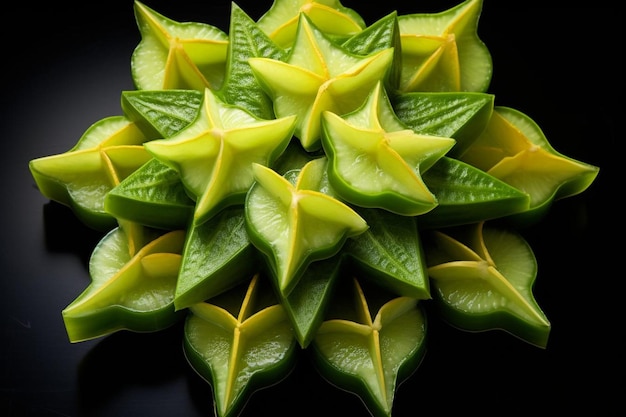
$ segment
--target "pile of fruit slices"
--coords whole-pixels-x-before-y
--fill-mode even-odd
[[[122,330],[153,333],[184,320],[184,351],[190,365],[211,384],[217,417],[237,416],[254,390],[279,382],[295,365],[299,353],[308,349],[319,372],[333,384],[357,394],[373,416],[391,416],[396,386],[419,366],[425,351],[427,325],[424,303],[434,303],[444,319],[459,329],[474,331],[501,329],[541,349],[547,346],[551,326],[531,292],[538,270],[533,252],[519,232],[519,226],[539,221],[554,201],[581,193],[592,184],[600,169],[558,153],[530,117],[512,108],[495,105],[495,97],[487,92],[493,71],[490,53],[476,33],[483,0],[467,0],[442,13],[389,14],[367,25],[358,13],[337,1],[276,0],[256,22],[233,2],[228,34],[207,23],[174,21],[136,0],[134,10],[141,39],[132,56],[131,69],[136,90],[121,92],[122,114],[95,122],[70,151],[30,160],[30,170],[40,192],[51,200],[68,206],[85,225],[104,233],[89,261],[90,284],[62,313],[70,342],[94,339]]]

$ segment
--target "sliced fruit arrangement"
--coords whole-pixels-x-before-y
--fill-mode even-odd
[[[518,225],[539,220],[555,201],[584,192],[594,181],[600,168],[568,157],[555,150],[530,116],[498,104],[488,91],[492,72],[491,54],[476,33],[483,0],[466,0],[441,13],[389,14],[372,23],[336,0],[275,0],[256,21],[233,2],[228,34],[207,23],[174,21],[136,0],[133,8],[141,38],[129,62],[136,90],[121,92],[121,114],[95,122],[70,151],[30,160],[30,172],[40,192],[52,201],[68,206],[85,225],[104,232],[90,260],[91,285],[61,312],[70,342],[78,342],[120,331],[158,331],[184,319],[184,351],[191,367],[211,385],[216,416],[237,416],[255,390],[279,382],[296,365],[299,352],[310,352],[320,373],[333,384],[358,395],[369,412],[376,417],[391,417],[397,386],[417,369],[426,351],[428,304],[455,328],[471,331],[503,330],[532,345],[548,349],[551,324],[531,292],[539,269],[532,251]]]

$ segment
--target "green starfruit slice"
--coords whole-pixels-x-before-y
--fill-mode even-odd
[[[122,228],[115,228],[103,238],[94,250],[89,263],[89,270],[92,281],[88,287],[70,304],[62,312],[67,333],[71,342],[78,342],[103,336],[124,329],[137,332],[158,331],[170,326],[182,317],[174,309],[174,293],[181,260],[181,256],[185,235],[184,231],[172,231],[150,240],[154,233],[148,233],[143,237],[149,241],[139,248],[133,248],[132,242],[141,245],[142,238],[126,236],[129,232]]]
[[[153,157],[110,190],[105,196],[104,207],[105,211],[118,219],[123,219],[151,227],[168,230],[185,229],[191,221],[195,206],[193,199],[188,195],[177,171]]]
[[[324,180],[327,162],[326,158],[321,157],[308,163],[300,170],[289,171],[283,177],[269,168],[258,164],[253,164],[253,172],[256,181],[249,191],[245,204],[246,223],[250,240],[263,253],[279,291],[284,296],[288,295],[297,283],[309,263],[333,256],[340,250],[346,240],[367,230],[368,225],[354,210],[339,200],[321,191],[325,189]]]
[[[437,198],[438,204],[433,210],[419,217],[419,224],[421,228],[440,228],[480,222],[518,214],[528,210],[530,203],[530,195],[470,165],[453,158],[444,156],[423,175],[424,182]]]
[[[234,289],[215,299],[193,305],[185,323],[184,338],[184,350],[188,361],[194,370],[212,385],[215,408],[215,414],[219,417],[233,417],[238,415],[255,390],[275,384],[285,377],[293,368],[298,350],[296,341],[291,330],[291,324],[281,305],[262,303],[259,299],[263,299],[261,292],[272,294],[271,287],[264,289],[257,274],[251,281],[243,298],[239,297],[239,288]]]
[[[171,137],[186,127],[197,117],[203,98],[203,92],[192,90],[133,90],[122,92],[121,106],[125,116],[136,124],[146,137],[149,140]]]
[[[391,417],[394,399],[397,386],[418,367],[425,353],[426,318],[416,299],[409,297],[393,297],[377,309],[368,303],[363,290],[355,278],[354,283],[354,313],[346,315],[333,315],[321,325],[312,344],[315,363],[321,374],[333,384],[359,396],[374,417]],[[342,300],[339,304],[347,304]]]
[[[258,271],[260,264],[256,251],[249,239],[246,231],[243,206],[227,207],[221,211],[215,216],[202,224],[189,226],[187,238],[183,254],[183,258],[176,289],[175,304],[177,311],[216,296],[240,284]]]
[[[343,263],[341,253],[330,258],[311,262],[306,269],[296,285],[288,296],[283,296],[278,292],[281,302],[292,322],[295,335],[302,348],[306,348],[310,343],[323,319],[330,298],[334,289],[335,283],[341,271]],[[276,163],[274,168],[276,172],[282,175],[293,170],[299,170],[312,160],[321,156],[303,151],[299,141],[292,141],[286,150]],[[319,188],[334,196],[325,179]],[[350,242],[349,238],[346,243]]]
[[[454,139],[417,134],[402,124],[395,115],[380,81],[361,108],[342,117],[333,113],[325,112],[322,119],[322,143],[329,160],[329,179],[332,186],[341,197],[350,203],[363,207],[384,209],[400,215],[420,215],[433,209],[437,204],[436,198],[424,183],[421,174],[446,153],[455,143]]]
[[[243,204],[247,192],[254,180],[252,170],[252,163],[271,164],[282,153],[289,143],[295,126],[295,116],[267,120],[258,118],[238,107],[223,102],[210,89],[206,89],[203,104],[198,117],[187,127],[175,135],[169,138],[147,142],[145,146],[152,155],[173,168],[178,172],[185,187],[196,202],[193,220],[194,224],[200,224],[209,219],[223,208],[236,204]]]
[[[492,73],[492,59],[489,51],[477,34],[478,21],[482,10],[483,0],[467,0],[441,13],[421,13],[398,16],[401,37],[402,53],[402,65],[400,90],[404,92],[415,91],[428,91],[435,92],[456,91],[485,92],[490,84]]]
[[[314,151],[320,148],[320,122],[322,113],[327,110],[342,114],[352,111],[361,105],[372,89],[378,82],[385,79],[393,58],[393,49],[390,48],[364,56],[355,55],[336,44],[323,34],[310,20],[304,13],[300,17],[296,40],[286,62],[265,58],[251,58],[249,62],[260,83],[273,100],[274,110],[277,117],[297,116],[296,134],[306,151]]]
[[[395,114],[405,125],[417,133],[452,138],[456,140],[456,144],[446,155],[453,157],[460,157],[467,149],[485,130],[493,112],[495,95],[480,93],[455,92],[451,93],[429,93],[413,92],[411,93],[397,94],[390,97]]]
[[[142,132],[139,125],[132,120],[120,115],[106,117],[92,124],[81,136],[75,145],[68,152],[96,149],[107,147],[130,145],[140,145],[146,140],[146,136]]]
[[[301,14],[307,15],[317,27],[330,37],[339,38],[349,36],[359,32],[365,27],[365,23],[360,15],[353,9],[343,6],[339,0],[274,0],[272,5],[268,11],[262,15],[258,22],[259,27],[275,42],[282,48],[290,48],[293,44],[296,37],[298,22]]]
[[[529,343],[545,348],[547,344],[551,327],[550,323],[533,296],[532,289],[537,273],[537,263],[531,248],[520,235],[510,230],[485,227],[484,221],[455,230],[437,231],[433,232],[431,244],[427,244],[427,253],[428,272],[431,278],[433,291],[443,317],[455,327],[470,331],[480,331],[502,329]]]
[[[366,232],[346,242],[343,252],[352,262],[356,270],[361,271],[365,277],[374,280],[380,285],[397,294],[420,299],[431,299],[429,283],[424,254],[417,225],[416,218],[411,216],[399,216],[384,210],[359,208],[358,212],[367,221],[369,228]]]
[[[141,39],[131,56],[131,75],[137,90],[188,89],[202,91],[206,88],[218,89],[223,81],[228,43],[228,35],[216,27],[207,24],[195,22],[177,22],[158,13],[139,1],[134,1],[135,15]]]
[[[242,9],[233,2],[231,14],[229,37],[229,45],[225,80],[220,90],[221,95],[224,101],[238,106],[247,110],[256,116],[263,119],[270,119],[275,117],[271,99],[257,81],[248,61],[255,56],[283,61],[286,57],[286,52],[275,44]]]
[[[135,124],[122,116],[114,116],[97,121],[87,129],[73,148],[63,153],[34,159],[29,162],[29,168],[39,190],[45,197],[69,207],[85,225],[98,230],[107,231],[116,226],[118,221],[104,209],[104,203],[107,192],[151,158],[141,144],[145,138]]]
[[[598,167],[570,158],[558,152],[551,146],[541,129],[529,116],[512,108],[497,106],[485,131],[460,158],[460,159],[485,171],[491,175],[529,194],[530,198],[530,206],[528,210],[516,216],[518,221],[535,221],[545,214],[553,201],[581,193],[591,185],[599,171]]]

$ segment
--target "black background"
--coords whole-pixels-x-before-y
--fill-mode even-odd
[[[485,0],[478,33],[493,54],[494,74],[490,92],[496,95],[496,104],[515,108],[531,116],[542,128],[549,141],[561,153],[602,168],[594,184],[584,193],[555,203],[547,218],[523,233],[534,250],[540,267],[533,293],[554,327],[546,350],[531,346],[502,332],[472,334],[453,329],[431,314],[427,354],[421,366],[396,392],[394,417],[460,413],[488,415],[576,411],[604,415],[623,410],[623,280],[623,195],[622,135],[618,136],[618,123],[624,123],[623,12],[604,0],[564,6],[546,2]],[[67,339],[60,312],[90,283],[85,264],[100,235],[81,226],[66,208],[50,203],[38,192],[27,168],[30,159],[67,151],[92,123],[107,116],[120,114],[120,91],[132,88],[129,63],[132,51],[140,39],[133,15],[132,0],[105,2],[24,2],[3,6],[1,155],[0,176],[2,197],[0,272],[0,416],[213,416],[211,388],[190,369],[182,354],[180,326],[155,334],[118,333],[102,339],[72,345]],[[295,370],[284,382],[255,393],[241,416],[341,415],[368,416],[358,397],[335,388],[318,376],[304,355]],[[145,1],[144,3],[174,20],[206,22],[227,31],[230,1]],[[453,1],[391,1],[371,3],[343,0],[343,4],[358,10],[369,24],[396,9],[400,14],[441,11],[458,4]],[[270,0],[236,2],[256,20],[269,6]]]

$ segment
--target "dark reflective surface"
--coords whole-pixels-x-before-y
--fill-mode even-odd
[[[431,313],[427,356],[418,371],[397,390],[395,417],[474,412],[484,415],[505,415],[514,410],[525,412],[581,410],[599,415],[618,406],[624,367],[621,340],[624,314],[620,288],[624,273],[620,265],[623,217],[618,214],[621,171],[617,158],[624,145],[618,141],[618,118],[623,116],[623,13],[601,1],[585,6],[556,9],[520,1],[502,2],[486,0],[479,32],[493,53],[495,71],[491,91],[496,95],[496,104],[520,109],[538,122],[555,148],[563,154],[602,167],[598,179],[584,194],[555,203],[546,220],[524,232],[538,259],[539,272],[533,293],[554,327],[547,350],[536,349],[502,332],[470,334],[449,327]],[[129,58],[139,38],[130,1],[121,2],[79,3],[13,4],[4,15],[18,26],[4,28],[3,84],[1,174],[2,187],[0,284],[0,416],[213,416],[211,388],[189,368],[182,353],[180,325],[158,334],[118,333],[100,340],[69,344],[60,313],[88,284],[87,260],[101,234],[85,229],[66,208],[45,200],[35,187],[27,167],[29,159],[67,151],[90,124],[106,116],[120,114],[120,91],[131,88]],[[286,381],[254,394],[242,416],[344,415],[367,416],[359,399],[328,384],[316,374],[304,351],[300,363]],[[145,3],[175,20],[199,20],[227,29],[229,2],[155,1]],[[402,13],[441,10],[457,2],[385,2],[375,9],[346,0],[342,4],[357,8],[369,23],[395,9]],[[269,2],[241,1],[237,3],[255,19]]]

